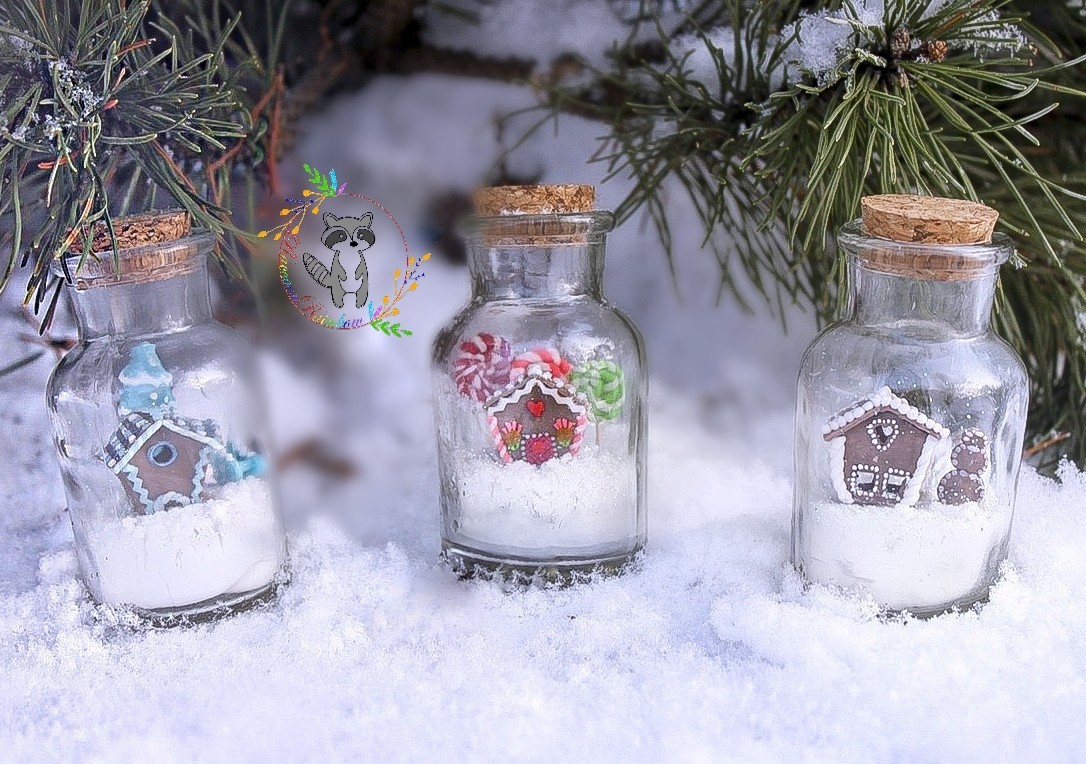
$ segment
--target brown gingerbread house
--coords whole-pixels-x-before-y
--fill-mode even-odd
[[[824,440],[831,444],[834,488],[839,500],[845,503],[876,506],[911,505],[916,503],[935,454],[937,442],[949,437],[949,430],[885,387],[872,396],[858,402],[828,422],[823,431]]]
[[[506,464],[521,460],[538,465],[555,458],[578,453],[587,419],[587,408],[584,396],[562,380],[555,378],[543,365],[531,365],[525,374],[491,396],[486,403],[488,423],[499,455]]]
[[[200,499],[212,467],[212,458],[216,452],[224,451],[225,447],[219,439],[217,427],[211,420],[199,420],[172,416],[157,418],[145,412],[133,412],[127,415],[104,448],[105,462],[122,481],[133,506],[144,515],[189,504]]]

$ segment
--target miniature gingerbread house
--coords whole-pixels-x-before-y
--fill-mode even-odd
[[[532,365],[525,374],[491,396],[486,403],[488,423],[500,457],[507,463],[522,460],[537,465],[568,454],[574,455],[578,452],[587,419],[587,407],[584,397],[563,381],[556,378],[542,365]]]
[[[876,506],[911,505],[916,503],[940,441],[949,436],[949,431],[902,398],[893,394],[887,386],[872,396],[857,403],[827,423],[823,431],[823,438],[832,445],[833,484],[839,500],[845,503]]]
[[[105,462],[122,481],[134,507],[144,515],[197,502],[212,474],[215,457],[226,453],[225,446],[219,439],[217,426],[210,420],[198,420],[173,416],[157,418],[146,412],[137,411],[128,414],[104,448]]]

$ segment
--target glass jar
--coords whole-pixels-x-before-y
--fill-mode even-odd
[[[801,366],[798,395],[792,561],[808,580],[865,592],[886,608],[927,615],[983,601],[1007,552],[1027,413],[1028,387],[1024,366],[1011,348],[989,330],[989,322],[999,267],[1014,251],[1010,239],[997,233],[988,244],[950,245],[899,242],[871,236],[859,220],[842,228],[838,242],[848,258],[851,296],[847,317],[821,334],[808,349]]]
[[[221,614],[270,597],[286,576],[286,545],[276,490],[264,454],[265,411],[255,356],[249,344],[237,333],[212,319],[205,257],[216,241],[212,233],[200,233],[172,241],[120,249],[116,273],[112,254],[104,253],[78,267],[77,255],[56,271],[69,281],[79,330],[79,343],[61,360],[48,383],[47,396],[82,576],[93,598],[100,604],[130,608],[154,624],[165,625]]]
[[[601,293],[605,237],[613,225],[612,213],[592,210],[592,186],[486,188],[492,200],[513,199],[519,215],[499,207],[469,219],[464,226],[473,291],[471,303],[440,332],[433,349],[434,397],[441,488],[443,557],[461,574],[496,573],[513,578],[536,576],[564,583],[579,573],[616,571],[633,558],[645,542],[645,364],[642,338],[630,320],[607,303]],[[588,205],[564,204],[554,196],[571,187],[589,195]]]

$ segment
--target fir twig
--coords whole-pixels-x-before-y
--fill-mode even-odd
[[[831,234],[858,214],[860,197],[872,193],[926,193],[984,200],[1001,210],[1003,227],[1020,243],[1019,270],[1009,270],[1002,279],[996,325],[1026,360],[1034,385],[1030,429],[1038,437],[1086,429],[1086,349],[1079,317],[1086,312],[1086,250],[1078,223],[1086,209],[1082,150],[1074,146],[1086,103],[1086,57],[1062,56],[1086,41],[1086,22],[1080,15],[1010,0],[887,0],[886,4],[854,0],[816,4],[768,0],[721,0],[710,20],[690,18],[681,33],[658,24],[655,52],[648,56],[642,34],[615,53],[613,66],[579,89],[556,89],[553,106],[607,121],[612,127],[601,156],[615,173],[632,177],[636,187],[619,209],[621,218],[643,209],[656,224],[665,246],[671,247],[665,208],[667,190],[677,185],[690,197],[721,266],[723,286],[742,298],[729,268],[736,261],[765,298],[810,304],[824,322],[837,314],[843,274]],[[1064,444],[1080,463],[1086,464],[1086,438],[1076,436]]]
[[[13,235],[4,266],[3,288],[19,262],[31,265],[26,298],[37,307],[48,305],[43,325],[49,322],[59,294],[60,279],[50,277],[50,265],[83,238],[86,257],[90,238],[82,234],[93,222],[105,221],[112,237],[112,219],[118,212],[111,190],[119,177],[130,177],[132,185],[120,197],[125,206],[134,202],[137,184],[148,182],[190,213],[196,225],[220,233],[233,230],[224,206],[210,199],[179,164],[180,157],[225,150],[225,140],[246,136],[249,125],[225,66],[224,47],[238,20],[228,19],[197,45],[197,32],[182,33],[169,19],[148,20],[149,0],[121,4],[115,0],[59,0],[46,6],[34,0],[14,0],[0,8],[0,80],[4,84],[0,129],[0,216],[12,218]],[[26,236],[27,216],[35,220],[35,234]],[[152,208],[157,194],[144,194],[145,209]]]

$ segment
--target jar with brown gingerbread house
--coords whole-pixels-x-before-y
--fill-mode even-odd
[[[187,212],[157,212],[114,221],[116,250],[104,225],[95,230],[89,255],[73,254],[53,267],[67,283],[79,329],[79,342],[59,363],[48,384],[47,395],[81,573],[93,599],[102,606],[126,610],[155,625],[172,625],[221,615],[270,598],[285,579],[286,547],[277,494],[265,453],[266,410],[253,349],[239,334],[212,319],[206,258],[216,240],[212,232],[192,232]]]
[[[1028,381],[1021,359],[991,330],[990,321],[999,269],[1014,251],[1009,237],[993,231],[999,213],[980,204],[937,198],[890,195],[864,198],[862,218],[844,227],[838,238],[849,264],[850,294],[847,317],[821,334],[804,355],[799,382],[795,452],[796,472],[791,559],[810,582],[834,585],[865,594],[887,609],[925,615],[967,607],[985,598],[1007,553],[1028,404]]]

